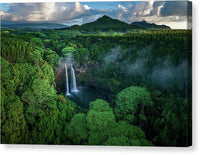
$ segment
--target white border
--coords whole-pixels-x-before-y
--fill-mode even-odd
[[[55,145],[8,145],[0,144],[0,154],[3,155],[7,154],[18,155],[36,155],[41,154],[46,155],[46,154],[50,155],[54,155],[58,153],[66,155],[68,154],[73,155],[71,154],[88,155],[101,155],[108,154],[121,155],[122,153],[134,155],[132,154],[146,154],[146,153],[154,155],[177,155],[177,153],[181,153],[182,155],[187,154],[195,154],[195,155],[200,153],[200,126],[199,122],[200,114],[200,80],[200,65],[200,35],[199,31],[200,25],[199,21],[200,9],[200,0],[193,0],[193,58],[193,146],[188,148],[166,147],[151,147],[153,148],[145,147],[117,147],[111,146],[113,147],[99,146],[69,146],[61,145],[63,146]],[[1,3],[20,2],[66,2],[66,0],[8,0],[1,0],[0,4]],[[100,0],[84,0],[88,2],[95,1],[102,1]],[[68,0],[67,2],[77,1],[79,0]],[[109,1],[115,1],[113,0],[106,0]],[[129,0],[122,0],[127,1]]]

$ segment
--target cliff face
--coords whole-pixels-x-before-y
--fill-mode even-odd
[[[65,91],[66,87],[66,82],[65,77],[66,79],[64,66],[57,68],[57,70],[55,74],[55,80],[56,86],[56,90],[59,92]]]
[[[88,63],[84,65],[75,65],[74,69],[76,76],[77,86],[81,84],[87,86],[87,85],[91,86],[98,87],[97,83],[94,79],[92,75],[92,69],[96,64]],[[62,67],[58,67],[55,73],[55,76],[56,90],[60,92],[64,92],[66,88],[66,75],[64,66],[60,66]],[[71,85],[71,74],[70,69],[68,69],[69,82]]]

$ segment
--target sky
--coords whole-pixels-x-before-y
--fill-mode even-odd
[[[112,18],[120,20],[125,22],[130,23],[137,21],[142,21],[144,20],[150,23],[155,23],[160,25],[164,24],[169,26],[173,29],[191,29],[192,15],[192,8],[191,4],[186,1],[132,1],[126,2],[122,1],[110,2],[61,2],[39,3],[1,3],[1,9],[0,13],[2,21],[7,21],[30,22],[50,22],[59,23],[67,25],[72,25],[76,24],[80,25],[97,20],[99,18],[104,15],[108,15]]]

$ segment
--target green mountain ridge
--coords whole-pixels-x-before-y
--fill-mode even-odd
[[[100,18],[93,22],[84,24],[80,26],[78,25],[74,25],[70,27],[66,28],[60,28],[63,29],[74,30],[91,31],[99,31],[97,30],[103,31],[107,31],[111,30],[118,31],[125,31],[129,29],[143,29],[142,27],[130,25],[129,24],[116,19],[114,19],[108,16],[104,15],[104,16]]]
[[[1,24],[1,28],[4,29],[8,28],[15,29],[22,29],[26,28],[35,29],[47,29],[74,30],[79,30],[83,32],[102,31],[106,32],[111,30],[113,31],[120,32],[124,32],[128,30],[135,29],[170,29],[170,27],[165,25],[157,25],[153,23],[148,23],[145,21],[137,22],[133,22],[130,24],[127,23],[116,19],[114,19],[108,16],[104,15],[95,21],[94,22],[86,23],[82,25],[73,25],[70,27],[67,25],[60,24],[58,23],[38,22],[16,22],[2,21]]]
[[[140,22],[132,22],[131,25],[136,26],[137,26],[149,29],[172,29],[168,26],[164,25],[158,25],[154,23],[149,23],[144,20]]]

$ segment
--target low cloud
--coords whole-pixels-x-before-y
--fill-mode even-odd
[[[181,87],[182,88],[187,85],[187,79],[188,81],[187,72],[188,64],[187,60],[184,60],[176,66],[172,64],[168,58],[164,59],[164,58],[159,59],[161,60],[159,64],[154,67],[152,73],[150,77],[150,80],[157,85],[165,89],[166,89],[172,85],[170,84],[175,84],[177,88]]]
[[[151,59],[152,59],[150,54],[152,49],[152,46],[148,46],[141,49],[143,50],[138,51],[134,48],[130,49],[123,49],[119,47],[116,47],[112,49],[111,50],[104,58],[104,62],[106,65],[115,66],[119,72],[123,74],[126,77],[134,78],[137,77],[141,78],[141,80],[145,79],[152,83],[153,83],[158,87],[164,89],[168,89],[172,84],[176,86],[180,91],[183,87],[187,85],[188,75],[187,71],[188,73],[187,67],[188,69],[188,62],[186,59],[181,61],[181,62],[176,65],[170,60],[172,60],[169,55],[168,55],[155,59],[154,65],[150,67],[148,63]],[[131,52],[132,58],[126,56],[131,54],[128,52]]]
[[[104,62],[107,64],[112,65],[117,63],[120,62],[121,57],[122,59],[123,52],[122,54],[122,49],[120,47],[116,47],[112,49],[111,52],[108,53],[104,58]]]

